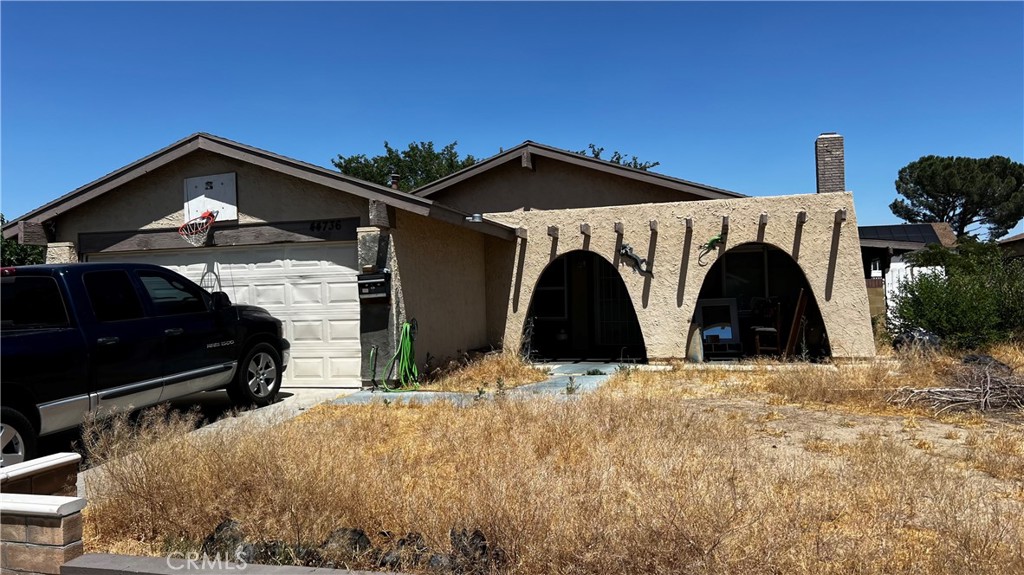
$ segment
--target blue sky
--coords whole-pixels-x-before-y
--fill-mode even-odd
[[[484,158],[528,139],[562,148],[581,149],[591,143],[661,163],[658,172],[756,196],[815,192],[813,140],[821,132],[838,132],[846,138],[847,188],[854,191],[859,224],[899,223],[886,206],[896,197],[893,182],[900,167],[927,154],[984,157],[999,154],[1024,162],[1024,3],[696,3],[83,3],[36,3],[0,2],[0,133],[3,213],[11,219],[192,133],[205,131],[326,167],[337,154],[380,154],[385,140],[402,149],[411,141],[459,142],[458,151]]]

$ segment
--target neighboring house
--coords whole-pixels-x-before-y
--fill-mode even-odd
[[[862,261],[868,292],[871,318],[885,316],[902,283],[911,279],[918,274],[938,272],[942,268],[928,267],[915,267],[904,260],[906,254],[923,249],[930,245],[938,245],[949,248],[956,247],[956,236],[949,223],[932,223],[868,226],[859,226],[858,231],[860,239]]]
[[[226,291],[234,301],[261,305],[283,320],[293,354],[284,386],[356,387],[371,378],[370,351],[376,349],[378,378],[394,351],[401,322],[417,319],[417,361],[482,348],[522,349],[526,332],[535,357],[649,361],[752,355],[758,347],[773,349],[769,341],[755,340],[755,326],[777,331],[775,340],[799,342],[801,352],[840,359],[874,355],[866,291],[857,267],[859,248],[852,194],[844,191],[842,137],[824,134],[816,142],[820,193],[755,198],[527,142],[409,194],[200,132],[84,186],[3,226],[4,237],[47,245],[47,261],[144,261],[176,269],[209,289]],[[177,235],[177,226],[209,206],[221,211],[206,246],[191,248]],[[381,298],[360,298],[359,280],[380,280],[385,289]]]
[[[1004,250],[1005,257],[1010,258],[1024,258],[1024,233],[1000,239],[998,242],[999,247]]]

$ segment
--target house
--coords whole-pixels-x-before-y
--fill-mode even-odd
[[[535,357],[646,361],[740,357],[787,347],[807,355],[847,359],[874,355],[866,291],[857,265],[860,248],[852,195],[844,190],[842,137],[829,133],[817,138],[819,193],[753,198],[705,185],[621,166],[528,141],[409,194],[205,133],[195,134],[77,189],[3,226],[4,237],[46,245],[48,261],[146,261],[176,269],[209,289],[226,291],[234,301],[261,305],[283,320],[293,352],[284,387],[355,387],[368,382],[394,352],[400,324],[415,317],[417,362],[477,348],[529,349]],[[178,236],[178,225],[212,207],[219,215],[204,246],[191,247]]]
[[[998,241],[999,247],[1003,250],[1006,258],[1020,258],[1024,257],[1024,233],[1009,236]]]
[[[908,254],[925,248],[930,245],[937,245],[949,248],[956,246],[956,236],[949,223],[931,223],[909,224],[905,223],[892,225],[860,226],[858,232],[860,239],[862,263],[868,292],[871,318],[884,317],[893,299],[899,290],[899,284],[913,277],[917,274],[934,272],[936,268],[921,268],[910,265],[904,258]]]

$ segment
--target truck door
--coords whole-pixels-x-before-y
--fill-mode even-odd
[[[99,270],[83,273],[82,278],[93,320],[82,326],[92,361],[92,373],[90,379],[90,391],[97,394],[99,408],[106,410],[110,409],[139,408],[159,402],[163,382],[161,371],[161,349],[163,337],[154,321],[146,316],[138,293],[128,273],[123,270]]]
[[[236,324],[228,322],[225,310],[215,311],[211,309],[209,294],[187,279],[169,270],[140,269],[135,272],[142,286],[146,302],[163,338],[163,361],[162,372],[166,378],[162,399],[166,400],[223,385],[231,378],[234,360],[233,353],[235,348],[232,327]]]

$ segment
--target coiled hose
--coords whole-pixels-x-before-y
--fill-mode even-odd
[[[381,384],[385,392],[405,391],[419,389],[419,373],[415,362],[414,341],[418,325],[415,319],[402,324],[398,349],[387,365]],[[398,370],[395,377],[399,385],[392,387],[388,387],[388,381],[396,365]]]

